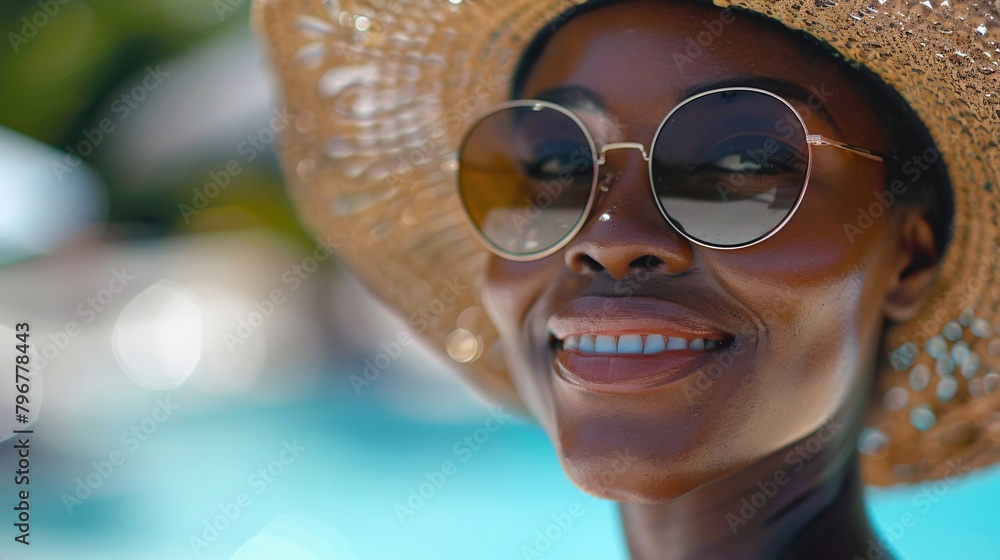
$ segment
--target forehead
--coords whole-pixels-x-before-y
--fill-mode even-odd
[[[553,90],[570,88],[595,94],[597,103],[589,104],[643,128],[654,127],[671,108],[691,94],[716,87],[746,85],[774,91],[808,113],[816,113],[809,128],[816,132],[838,132],[849,125],[870,130],[874,116],[868,111],[855,77],[830,55],[772,23],[734,11],[725,11],[708,4],[646,0],[615,3],[572,17],[555,32],[529,69],[523,94],[526,98],[544,97]],[[867,137],[874,132],[859,130],[856,135]]]

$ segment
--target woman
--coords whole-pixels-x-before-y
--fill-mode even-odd
[[[637,0],[583,3],[522,1],[391,4],[262,2],[257,14],[298,126],[284,146],[284,160],[308,221],[321,232],[338,232],[338,255],[430,342],[461,364],[467,379],[489,398],[521,407],[548,432],[569,478],[590,494],[618,501],[633,558],[888,558],[892,553],[868,525],[861,482],[885,484],[960,476],[999,457],[996,291],[997,113],[991,49],[992,20],[971,3],[932,8],[911,1],[884,12],[847,2],[716,2]]]

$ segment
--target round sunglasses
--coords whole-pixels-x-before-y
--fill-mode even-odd
[[[689,241],[708,248],[728,250],[752,246],[774,235],[791,219],[805,194],[811,171],[813,146],[833,146],[882,163],[884,157],[871,151],[807,132],[803,118],[788,101],[769,91],[745,86],[706,91],[681,101],[662,120],[647,151],[640,142],[609,142],[598,149],[593,137],[580,118],[562,105],[540,100],[516,100],[500,104],[475,121],[461,142],[458,157],[458,190],[464,210],[487,248],[504,258],[517,261],[537,260],[552,254],[568,244],[583,227],[599,193],[608,191],[611,175],[599,175],[607,152],[619,149],[637,149],[648,163],[653,198],[667,222]]]

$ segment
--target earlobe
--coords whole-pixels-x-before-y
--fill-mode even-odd
[[[937,278],[939,262],[939,252],[935,241],[933,229],[922,211],[906,209],[900,219],[898,230],[898,246],[900,253],[898,263],[891,280],[891,284],[883,305],[883,310],[887,319],[897,322],[904,322],[915,317],[925,301],[932,292],[934,283]]]

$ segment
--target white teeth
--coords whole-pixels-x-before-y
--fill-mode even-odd
[[[682,338],[674,337],[669,337],[667,344],[667,350],[682,350],[687,348],[688,341]]]
[[[595,341],[595,351],[598,353],[617,353],[617,348],[616,339],[614,336],[602,335],[597,335]]]
[[[708,351],[717,349],[720,345],[719,341],[701,338],[690,340],[678,337],[665,337],[659,334],[649,335],[632,334],[619,336],[607,335],[582,334],[568,336],[563,343],[563,348],[567,350],[575,350],[587,354],[654,354],[666,351],[685,350]]]
[[[623,335],[618,338],[617,353],[639,354],[643,352],[643,339],[641,335]]]
[[[663,336],[658,334],[656,335],[647,335],[644,347],[643,352],[647,354],[657,353],[666,350],[666,344]]]

